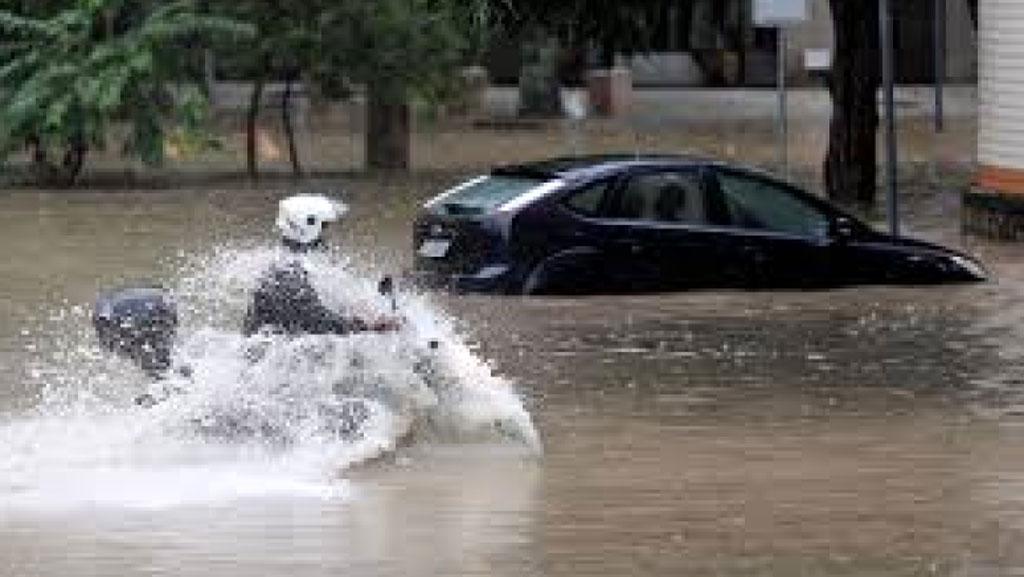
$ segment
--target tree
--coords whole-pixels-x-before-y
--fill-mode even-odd
[[[222,61],[235,62],[254,82],[247,119],[247,164],[250,176],[257,176],[255,132],[264,85],[273,78],[286,81],[281,112],[295,174],[300,170],[291,127],[288,102],[294,83],[302,79],[328,96],[349,96],[360,86],[367,93],[367,164],[373,168],[406,168],[409,164],[410,117],[408,103],[413,97],[432,101],[448,95],[455,86],[461,64],[465,61],[475,30],[475,4],[450,0],[316,0],[288,3],[275,0],[220,0],[212,5],[215,12],[249,22],[258,31],[246,47],[218,57]]]
[[[829,86],[833,104],[833,110],[829,134],[829,145],[824,165],[826,192],[830,198],[849,204],[871,205],[875,203],[877,186],[876,178],[878,113],[877,94],[880,84],[880,51],[878,2],[855,2],[848,0],[830,0],[835,40],[833,65],[829,80]],[[978,0],[966,0],[974,25],[977,26]]]
[[[879,13],[877,2],[854,2],[850,0],[830,0],[834,33],[834,57],[829,86],[833,106],[829,130],[829,144],[824,165],[826,191],[829,197],[844,203],[873,204],[876,197],[876,167],[878,114],[877,95],[880,84]]]
[[[4,46],[0,71],[0,155],[6,156],[28,145],[32,153],[33,166],[41,181],[68,185],[77,178],[89,148],[104,148],[108,131],[116,124],[128,127],[122,153],[154,165],[164,160],[166,142],[173,140],[181,147],[192,148],[205,143],[202,129],[206,98],[189,71],[189,49],[204,37],[245,34],[245,30],[231,22],[200,15],[190,1],[178,1],[155,4],[117,0],[79,0],[43,15],[0,10],[0,30],[10,39]],[[60,160],[52,160],[55,150]]]
[[[246,117],[246,165],[249,176],[254,179],[258,177],[258,157],[256,147],[257,127],[266,86],[271,80],[282,79],[286,82],[281,102],[281,117],[288,144],[289,157],[294,175],[301,176],[302,170],[295,141],[291,111],[291,100],[294,93],[294,84],[300,80],[303,74],[315,67],[318,45],[317,17],[329,3],[325,0],[312,0],[301,2],[281,2],[277,0],[211,0],[210,10],[224,17],[247,23],[256,32],[240,46],[233,46],[217,55],[218,61],[239,72],[253,82]]]
[[[431,103],[449,97],[458,85],[459,71],[471,48],[478,7],[477,3],[454,0],[345,0],[330,5],[319,19],[319,32],[324,60],[323,65],[342,72],[347,83],[365,87],[367,98],[367,125],[366,140],[367,166],[378,169],[407,169],[410,163],[410,102],[414,97]]]

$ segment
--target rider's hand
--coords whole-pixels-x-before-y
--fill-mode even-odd
[[[376,332],[393,332],[401,329],[405,325],[405,320],[400,317],[380,317],[369,322],[369,330]]]

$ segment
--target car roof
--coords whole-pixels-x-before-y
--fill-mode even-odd
[[[495,175],[525,176],[548,179],[571,179],[595,177],[628,169],[646,166],[690,166],[717,165],[719,162],[696,157],[666,154],[612,154],[604,155],[561,157],[533,162],[496,167],[491,173]]]
[[[837,206],[825,199],[814,195],[765,169],[706,157],[672,154],[606,154],[599,155],[558,157],[539,161],[501,166],[492,170],[491,175],[535,178],[549,181],[557,179],[582,183],[591,182],[612,175],[638,168],[676,168],[711,167],[742,173],[784,185],[811,202],[859,222],[859,218],[841,207]]]

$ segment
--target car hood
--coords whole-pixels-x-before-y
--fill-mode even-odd
[[[932,242],[904,236],[894,237],[890,235],[880,233],[874,237],[867,240],[877,242],[883,242],[892,246],[925,253],[929,253],[935,256],[955,256],[968,259],[977,262],[975,257],[967,253]]]
[[[895,251],[911,256],[923,257],[932,260],[944,261],[947,267],[952,266],[968,278],[975,280],[986,280],[992,277],[987,268],[979,259],[965,252],[949,248],[939,244],[909,237],[895,237],[883,233],[879,233],[869,238],[865,238],[862,242],[884,245]]]

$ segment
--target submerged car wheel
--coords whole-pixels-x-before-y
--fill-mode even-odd
[[[530,272],[523,284],[521,290],[521,294],[525,296],[541,295],[548,294],[549,287],[550,283],[548,279],[548,274],[543,265],[538,265]]]
[[[578,248],[547,258],[536,265],[527,276],[522,286],[521,295],[567,295],[594,292],[601,289],[595,280],[600,276],[596,274],[596,253],[593,249]]]

